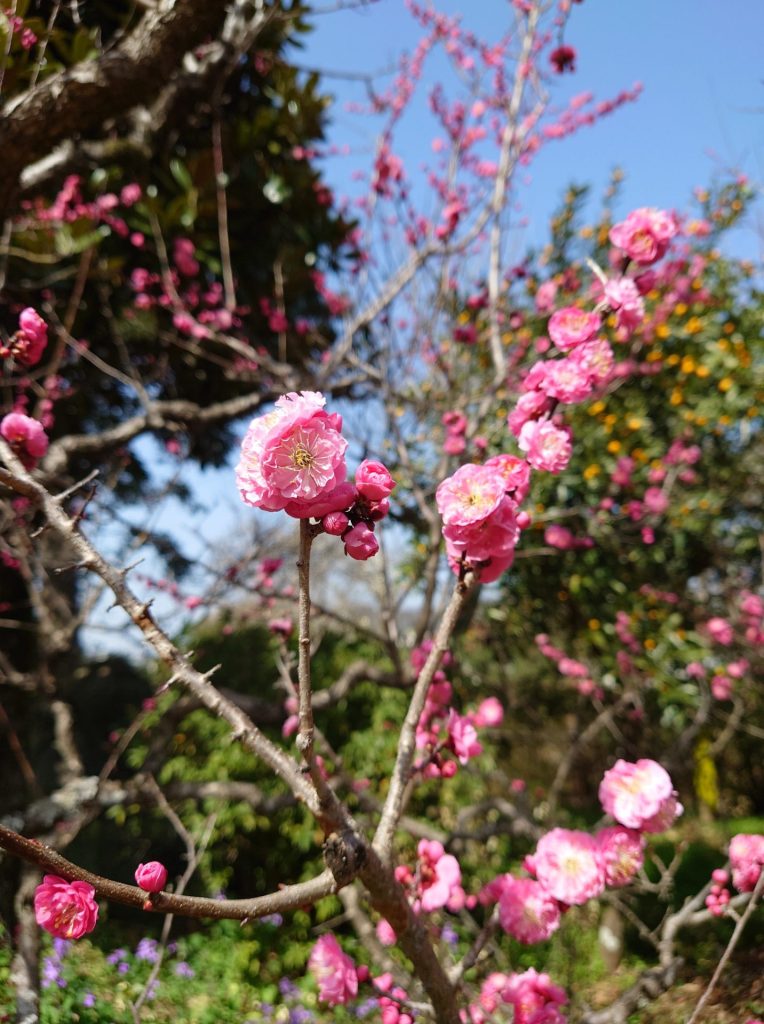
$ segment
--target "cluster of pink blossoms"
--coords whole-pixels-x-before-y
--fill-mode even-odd
[[[754,834],[737,834],[731,839],[729,847],[729,858],[732,871],[732,884],[741,893],[753,892],[757,885],[764,869],[764,835]],[[722,916],[726,911],[730,902],[730,893],[727,886],[730,879],[729,872],[724,869],[715,869],[711,874],[712,884],[705,901],[706,908],[716,916]]]
[[[19,328],[7,342],[0,337],[0,358],[11,358],[24,366],[32,366],[37,364],[40,360],[47,344],[47,324],[32,307],[27,307],[19,314]]]
[[[446,853],[440,841],[421,839],[417,848],[418,859],[413,871],[406,865],[399,865],[395,871],[396,879],[406,888],[415,911],[431,912],[445,906],[450,912],[458,912],[467,904],[467,897],[461,885],[461,871],[457,859],[452,855]]]
[[[553,983],[548,975],[530,968],[524,972],[508,974],[496,972],[488,976],[482,986],[479,1001],[469,1007],[469,1024],[486,1024],[493,1019],[493,1015],[501,1004],[513,1007],[513,1024],[565,1024],[566,1018],[559,1008],[567,1002],[567,996],[563,989]]]
[[[602,689],[596,685],[592,678],[590,669],[582,662],[572,658],[563,651],[551,644],[549,636],[545,634],[537,634],[534,640],[541,654],[556,662],[559,672],[564,676],[574,681],[578,692],[583,696],[594,696],[601,700],[603,694]]]
[[[273,411],[252,420],[243,441],[236,477],[241,497],[248,504],[267,511],[283,510],[295,518],[319,519],[326,534],[342,537],[346,554],[363,561],[376,554],[379,548],[374,532],[374,524],[389,512],[389,496],[396,485],[384,464],[367,459],[358,466],[354,484],[348,481],[345,457],[347,442],[341,433],[342,416],[324,411],[325,399],[319,392],[289,393],[278,400]]]
[[[467,463],[439,485],[436,492],[436,502],[443,521],[443,529],[449,561],[456,572],[464,559],[479,573],[481,582],[495,581],[512,563],[520,532],[531,521],[526,513],[520,512],[519,506],[528,492],[530,471],[526,461],[512,455],[504,454],[490,458],[482,465]]]
[[[580,905],[598,896],[608,887],[620,887],[629,883],[644,863],[644,833],[666,829],[682,809],[665,770],[655,762],[644,759],[634,764],[620,760],[605,775],[600,787],[600,799],[604,808],[619,824],[601,829],[594,835],[578,830],[554,828],[540,839],[533,854],[525,859],[523,866],[531,877],[500,876],[484,887],[478,899],[485,905],[498,902],[500,924],[505,931],[519,941],[528,944],[546,940],[558,929],[563,911],[573,905]]]
[[[613,311],[620,338],[627,338],[644,317],[644,305],[638,282],[622,273],[604,282],[598,310],[588,311],[570,306],[554,311],[548,322],[549,339],[564,357],[536,361],[522,381],[523,393],[508,417],[508,425],[533,469],[559,473],[567,466],[572,454],[572,435],[557,412],[557,406],[581,402],[610,381],[616,371],[615,356],[608,341],[597,336],[602,324],[599,309]],[[659,210],[643,209],[632,212],[623,223],[614,226],[610,234],[611,241],[642,267],[662,257],[678,229],[673,215]],[[555,282],[545,282],[538,290],[536,302],[539,313],[552,311],[556,292]]]
[[[501,703],[494,697],[484,699],[475,711],[469,711],[462,716],[451,705],[453,690],[442,668],[435,672],[416,730],[415,739],[417,749],[426,753],[426,757],[415,766],[415,770],[420,771],[425,778],[449,778],[456,774],[458,767],[456,762],[446,756],[450,753],[463,765],[483,751],[476,729],[501,725],[504,713]],[[432,647],[431,641],[426,641],[411,653],[411,662],[417,673],[421,670]],[[441,663],[446,668],[450,662],[450,654],[446,653]]]

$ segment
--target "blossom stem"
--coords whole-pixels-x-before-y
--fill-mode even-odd
[[[744,911],[738,919],[727,946],[706,989],[699,1000],[693,1012],[689,1018],[686,1024],[694,1024],[714,990],[738,942],[746,923],[752,914],[764,889],[764,870],[762,870],[748,904]]]
[[[313,535],[308,519],[300,519],[299,559],[297,564],[299,583],[299,604],[298,609],[299,631],[298,662],[298,705],[299,727],[297,746],[306,763],[309,767],[313,759],[314,727],[312,708],[310,619],[311,610],[310,593],[310,560]]]

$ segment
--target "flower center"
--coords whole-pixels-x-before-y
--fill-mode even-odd
[[[66,930],[69,935],[73,929],[73,925],[78,913],[77,907],[73,904],[69,904],[60,909],[56,915],[54,921],[55,930],[62,931]]]
[[[298,443],[292,451],[291,458],[293,466],[298,469],[309,469],[315,461],[312,452],[302,443]]]

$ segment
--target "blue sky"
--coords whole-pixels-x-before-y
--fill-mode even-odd
[[[695,185],[704,185],[726,169],[736,167],[756,182],[764,179],[764,5],[760,0],[640,0],[586,0],[574,5],[565,38],[578,51],[577,73],[560,78],[554,100],[559,101],[589,89],[601,100],[640,80],[645,87],[641,98],[571,138],[547,147],[532,164],[529,187],[521,195],[532,241],[543,237],[543,222],[569,182],[591,183],[598,194],[616,164],[628,174],[622,196],[623,212],[636,206],[684,207]],[[375,72],[391,66],[399,50],[414,47],[419,31],[401,0],[378,0],[366,9],[326,13],[314,19],[316,28],[307,39],[298,63],[339,72]],[[345,102],[364,98],[361,85],[329,77],[324,85],[337,97],[331,116],[330,141],[371,149],[374,125],[345,111]],[[441,0],[435,6],[449,14],[462,13],[464,24],[488,40],[497,39],[511,18],[508,0]],[[428,144],[433,131],[420,109],[408,121],[398,150],[414,166],[431,155]],[[752,217],[751,224],[738,230],[728,244],[737,254],[759,259],[762,248],[760,233]],[[353,157],[327,160],[326,177],[340,194],[353,188],[350,176],[359,161]]]

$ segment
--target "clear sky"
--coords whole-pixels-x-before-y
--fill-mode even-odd
[[[577,48],[577,72],[560,78],[554,99],[561,104],[574,94],[591,89],[598,100],[608,98],[639,81],[645,86],[641,98],[573,137],[546,147],[532,165],[530,186],[522,192],[523,208],[530,217],[530,240],[537,241],[547,215],[570,182],[593,184],[598,192],[616,164],[628,174],[622,200],[623,210],[644,205],[677,208],[686,206],[693,186],[704,185],[728,168],[740,169],[756,182],[764,180],[764,0],[586,0],[573,6],[565,41]],[[338,72],[376,72],[391,66],[402,48],[412,48],[420,32],[401,0],[378,0],[366,9],[326,13],[314,18],[316,27],[297,63]],[[335,96],[330,141],[371,148],[374,126],[345,111],[346,101],[363,99],[363,88],[356,83],[327,77],[326,86]],[[488,40],[497,39],[511,21],[508,0],[439,0],[435,7],[449,14],[461,13],[464,24]],[[406,124],[399,151],[413,165],[430,156],[429,143],[432,131],[423,114],[415,114]],[[750,226],[737,232],[731,244],[737,254],[758,259],[762,251],[761,235],[752,217]],[[326,169],[329,182],[340,194],[351,189],[350,173],[358,163],[353,157],[329,160]]]

